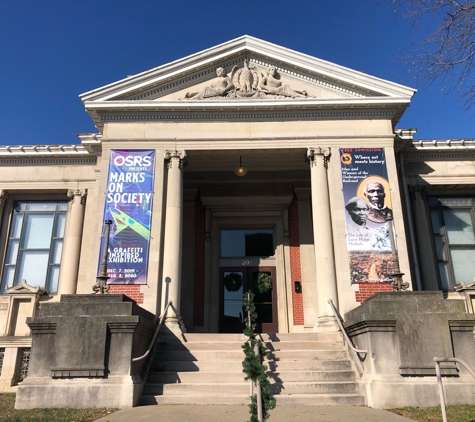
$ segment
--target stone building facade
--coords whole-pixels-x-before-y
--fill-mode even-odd
[[[80,95],[99,132],[79,135],[79,145],[0,146],[0,239],[1,273],[0,320],[0,391],[10,391],[25,375],[31,338],[25,318],[35,315],[41,303],[59,301],[61,294],[90,294],[97,275],[104,218],[110,191],[110,172],[113,151],[124,151],[132,158],[135,151],[153,151],[153,206],[148,211],[147,240],[148,255],[142,284],[112,282],[109,292],[127,295],[153,314],[159,315],[169,299],[174,303],[165,323],[174,332],[232,332],[239,329],[241,304],[237,298],[262,272],[272,276],[272,294],[261,298],[262,332],[336,331],[336,324],[327,300],[332,299],[342,314],[351,311],[374,293],[392,290],[391,270],[382,276],[355,279],[349,258],[348,203],[343,194],[342,153],[376,151],[383,155],[387,182],[383,194],[392,213],[400,270],[410,290],[443,290],[449,298],[464,298],[468,312],[473,312],[472,286],[475,274],[472,257],[475,246],[475,140],[413,140],[415,130],[394,129],[410,102],[415,90],[247,36],[242,37]],[[122,217],[113,210],[115,231]],[[363,214],[371,208],[363,204]]]

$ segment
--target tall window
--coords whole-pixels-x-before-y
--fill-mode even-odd
[[[475,202],[475,198],[451,197],[429,197],[429,203],[433,232],[439,267],[441,286],[445,291],[475,282]]]
[[[1,293],[5,293],[6,289],[17,284],[24,278],[30,286],[38,286],[51,293],[56,293],[57,291],[66,217],[67,202],[43,201],[15,201],[14,206],[2,279]]]

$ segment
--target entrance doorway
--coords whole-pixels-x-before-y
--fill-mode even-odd
[[[250,267],[220,267],[220,281],[219,285],[220,293],[219,331],[223,333],[238,333],[243,331],[244,327],[244,320],[247,316],[243,305],[243,296],[247,291],[252,291],[255,296],[254,301],[256,308],[257,317],[256,322],[256,332],[261,333],[278,333],[276,274],[275,267],[268,266]],[[272,280],[272,287],[268,292],[262,293],[257,289],[257,278],[260,273],[265,273],[271,276]]]

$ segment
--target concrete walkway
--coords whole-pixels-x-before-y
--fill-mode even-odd
[[[145,406],[122,410],[100,419],[95,422],[148,422],[152,421],[177,422],[249,422],[249,415],[248,406],[210,405],[162,405],[160,406]],[[377,410],[362,406],[278,406],[270,414],[269,422],[286,422],[290,421],[305,422],[402,422],[411,420],[383,410]]]

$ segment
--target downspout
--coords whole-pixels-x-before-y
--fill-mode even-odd
[[[414,227],[411,207],[410,204],[410,199],[405,175],[404,158],[403,151],[399,152],[400,162],[401,176],[403,187],[403,192],[409,231],[409,238],[411,247],[411,251],[414,265],[414,273],[416,278],[416,282],[417,290],[422,292],[422,284],[421,280],[420,269],[416,246],[414,231]]]

